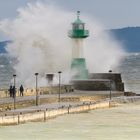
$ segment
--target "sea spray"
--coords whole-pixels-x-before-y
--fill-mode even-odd
[[[108,32],[105,32],[105,30],[103,27],[103,26],[96,22],[94,22],[90,19],[87,19],[87,25],[90,32],[90,37],[85,40],[84,49],[84,53],[87,61],[88,69],[89,67],[89,72],[93,72],[98,73],[108,72],[110,69],[117,72],[116,70],[118,66],[126,54],[122,44],[121,43],[121,42],[116,41],[115,38],[113,38],[112,34]],[[94,23],[96,24],[93,24]]]
[[[67,83],[70,79],[70,74],[69,74],[72,56],[72,41],[67,35],[67,33],[70,28],[70,24],[75,18],[74,14],[59,8],[55,6],[46,4],[47,3],[35,2],[37,3],[28,4],[26,7],[18,9],[18,15],[15,19],[11,20],[4,20],[0,22],[0,30],[7,34],[11,38],[12,42],[7,46],[7,50],[10,56],[16,58],[16,62],[14,66],[19,82],[25,83],[23,84],[30,86],[35,85],[35,78],[34,73],[37,72],[40,74],[39,76],[40,85],[46,85],[45,78],[45,73],[57,73],[56,79],[58,76],[57,72],[61,70],[63,76],[62,76],[64,83],[68,78]],[[82,19],[85,19],[86,25],[90,32],[90,37],[85,40],[84,47],[84,52],[83,52],[87,62],[88,68],[90,72],[106,72],[110,69],[112,69],[118,65],[124,53],[122,49],[120,44],[113,39],[107,34],[103,32],[103,28],[96,21],[91,19],[86,17],[88,16],[83,16]],[[59,81],[55,80],[55,84]]]

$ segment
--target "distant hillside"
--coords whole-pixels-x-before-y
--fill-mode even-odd
[[[116,29],[112,29],[110,30],[111,32],[117,40],[121,41],[124,45],[125,49],[129,52],[140,52],[140,27],[125,27],[127,28]]]

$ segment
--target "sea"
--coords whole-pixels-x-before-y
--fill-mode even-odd
[[[119,70],[118,70],[122,75],[122,79],[124,83],[125,87],[125,91],[131,91],[137,93],[135,94],[140,94],[140,53],[131,53],[127,54],[121,63],[119,67]]]
[[[11,126],[0,126],[0,140],[140,140],[140,103],[131,103],[129,104],[120,106],[120,107],[106,109],[102,109],[76,114],[72,114],[56,117],[58,118],[51,119],[44,122],[40,122],[28,123],[19,125]],[[120,65],[118,70],[122,75],[123,82],[125,83],[125,91],[132,91],[140,95],[140,53],[129,53],[124,59]],[[14,70],[12,66],[12,63],[9,57],[5,54],[0,54],[0,86],[1,88],[9,86],[9,82],[12,77]]]

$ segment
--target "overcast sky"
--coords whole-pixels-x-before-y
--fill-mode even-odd
[[[119,28],[129,26],[140,26],[140,0],[39,0],[44,2],[53,3],[61,7],[66,10],[75,12],[75,11],[79,10],[83,13],[87,14],[94,17],[100,21],[98,22],[100,22],[105,25],[106,28]],[[2,20],[4,18],[14,18],[17,14],[17,8],[25,6],[28,2],[34,2],[38,0],[0,0],[0,20]]]

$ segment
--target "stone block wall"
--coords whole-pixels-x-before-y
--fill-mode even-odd
[[[122,81],[121,74],[119,73],[92,73],[90,74],[89,75],[89,79],[106,79],[111,80],[112,84],[111,82],[112,86],[112,90],[123,91],[124,91],[124,83]]]
[[[96,91],[101,91],[110,90],[110,89],[114,91],[124,91],[124,83],[122,81],[121,74],[119,73],[93,73],[89,74],[89,79],[73,80],[72,82],[75,88],[75,89],[80,90]],[[110,83],[111,81],[111,85]]]

